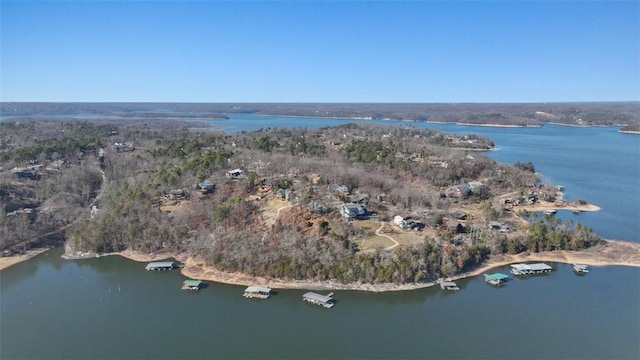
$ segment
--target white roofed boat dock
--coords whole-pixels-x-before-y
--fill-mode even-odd
[[[511,273],[515,275],[527,275],[547,273],[551,272],[554,269],[549,265],[542,263],[526,264],[520,263],[522,264],[511,264]]]
[[[335,304],[335,300],[331,297],[333,293],[327,295],[323,295],[312,292],[308,292],[303,295],[303,300],[310,303],[322,306],[326,308],[332,308]]]
[[[146,269],[148,271],[154,270],[152,271],[170,270],[176,268],[176,266],[174,262],[151,262],[147,264]]]
[[[267,287],[257,286],[250,286],[245,289],[245,290],[243,294],[244,297],[249,298],[255,298],[266,299],[270,297],[271,293],[271,289]]]

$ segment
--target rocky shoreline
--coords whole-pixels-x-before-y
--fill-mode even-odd
[[[377,292],[400,291],[413,290],[438,285],[437,281],[401,284],[389,283],[374,284],[364,283],[355,283],[345,284],[333,281],[321,281],[265,278],[252,276],[238,272],[232,273],[221,271],[211,266],[205,264],[203,260],[191,257],[185,254],[175,254],[167,251],[148,254],[129,250],[100,254],[88,252],[65,252],[62,257],[68,260],[88,259],[106,256],[121,256],[136,262],[146,262],[173,259],[185,264],[180,270],[182,275],[188,278],[240,286],[261,285],[277,289],[338,290],[347,290]],[[456,280],[481,275],[494,268],[505,266],[514,263],[535,261],[539,262],[578,263],[596,267],[601,266],[623,266],[640,267],[640,243],[616,240],[605,240],[603,243],[588,249],[577,251],[551,251],[536,253],[526,252],[514,255],[508,254],[493,255],[481,266],[471,271],[455,275],[447,280]],[[29,259],[50,249],[48,248],[32,249],[26,253],[7,257],[0,257],[0,270],[4,270],[10,266]]]
[[[261,285],[277,289],[337,290],[347,290],[377,292],[400,291],[413,290],[438,285],[437,281],[404,284],[384,283],[379,284],[357,283],[344,284],[333,281],[317,281],[307,280],[277,279],[252,276],[238,272],[232,273],[221,271],[211,266],[206,265],[204,261],[182,254],[173,254],[169,252],[161,252],[150,254],[141,253],[129,250],[120,252],[105,254],[75,253],[62,255],[66,259],[82,259],[118,255],[137,262],[146,262],[173,259],[185,264],[180,270],[182,275],[188,278],[240,286]],[[526,252],[514,255],[504,254],[491,256],[483,265],[471,271],[456,275],[447,280],[456,280],[481,275],[494,268],[500,267],[515,263],[535,261],[542,262],[556,262],[569,264],[576,263],[592,266],[623,266],[640,267],[640,243],[615,240],[606,240],[601,244],[588,249],[577,251],[551,251],[536,253]]]

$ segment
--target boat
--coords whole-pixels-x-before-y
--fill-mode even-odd
[[[203,281],[197,280],[186,280],[183,282],[182,289],[183,290],[198,290],[201,288],[202,282]]]
[[[250,286],[245,289],[243,296],[246,298],[253,298],[266,299],[270,297],[271,293],[271,289],[267,287],[257,286]]]
[[[589,273],[589,267],[588,265],[580,264],[572,264],[573,270],[578,274],[585,274]]]
[[[440,284],[441,288],[444,290],[456,291],[460,289],[456,283],[451,281],[441,281]]]
[[[557,210],[553,209],[547,209],[549,210],[544,210],[543,213],[545,215],[552,215],[556,214]]]
[[[333,293],[327,295],[323,295],[312,292],[308,292],[303,295],[303,300],[313,304],[322,306],[326,308],[331,308],[335,305],[335,301],[332,297]]]

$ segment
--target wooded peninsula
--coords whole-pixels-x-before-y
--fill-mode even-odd
[[[0,124],[0,249],[7,256],[41,246],[63,243],[70,258],[125,251],[143,254],[169,254],[226,273],[237,273],[256,278],[298,281],[328,281],[340,284],[416,284],[465,273],[500,255],[588,249],[604,242],[590,228],[554,217],[555,210],[591,211],[599,209],[583,200],[570,203],[563,200],[561,189],[551,184],[542,184],[533,163],[499,164],[485,155],[493,148],[492,140],[475,135],[457,136],[410,126],[347,125],[317,129],[266,129],[225,135],[180,119],[142,119],[115,121],[60,119],[4,119]]]

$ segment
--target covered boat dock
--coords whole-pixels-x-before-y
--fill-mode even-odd
[[[573,264],[572,266],[575,272],[579,274],[585,274],[589,272],[589,267],[588,265],[580,264]]]
[[[312,292],[308,292],[303,295],[303,300],[310,303],[322,306],[326,308],[332,308],[335,304],[335,300],[330,297],[334,294],[332,293],[327,295],[323,295]]]
[[[148,271],[154,271],[171,270],[175,268],[176,266],[174,262],[151,262],[147,264],[146,269]]]
[[[485,281],[490,284],[493,285],[500,285],[506,281],[509,277],[510,276],[500,273],[496,273],[489,275],[485,274]]]
[[[515,275],[526,275],[539,274],[551,272],[553,268],[547,264],[541,263],[536,263],[534,264],[515,264],[511,265],[511,273]]]
[[[250,286],[245,289],[243,296],[246,298],[255,298],[266,299],[270,297],[271,293],[271,289],[267,287],[257,286]]]
[[[444,281],[440,282],[440,285],[443,290],[448,290],[455,291],[460,290],[460,289],[456,283],[451,281]]]
[[[201,288],[202,282],[203,281],[197,280],[185,280],[183,283],[182,290],[198,290]]]

